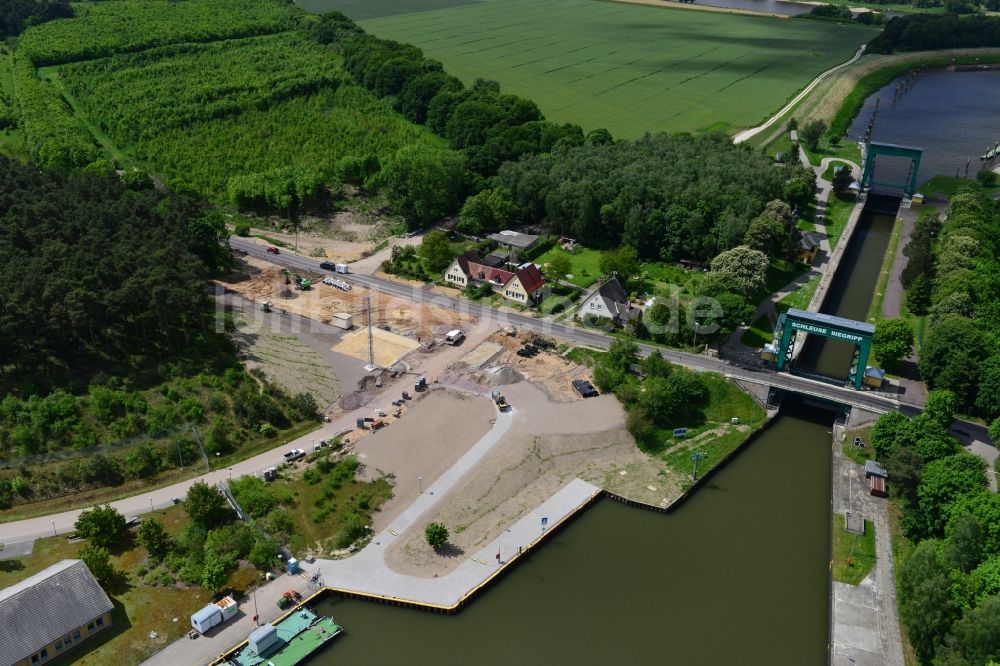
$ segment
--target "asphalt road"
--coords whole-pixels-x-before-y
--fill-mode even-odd
[[[868,391],[859,391],[785,373],[778,373],[766,367],[737,364],[725,359],[667,349],[645,344],[639,344],[641,352],[645,356],[657,349],[670,362],[700,371],[710,371],[755,383],[764,383],[775,387],[841,403],[855,405],[876,412],[895,410],[917,413],[921,404],[908,405],[888,396]],[[425,288],[396,282],[372,276],[352,273],[347,277],[351,282],[413,302],[431,304],[460,311],[478,317],[484,326],[513,326],[578,344],[607,349],[612,339],[610,335],[591,330],[555,323],[506,310],[499,310],[462,299],[445,296]],[[299,272],[318,274],[330,274],[319,267],[320,261],[291,253],[269,254],[265,247],[245,238],[231,237],[230,244],[233,249]]]
[[[716,372],[748,382],[761,384],[880,412],[895,409],[911,414],[919,413],[919,405],[903,405],[897,400],[868,391],[857,391],[765,368],[734,364],[727,360],[639,344],[643,356],[658,349],[669,361],[695,370]],[[602,333],[554,323],[505,310],[500,310],[435,293],[428,287],[414,286],[365,275],[349,274],[348,279],[357,284],[417,303],[429,303],[446,308],[451,308],[479,317],[481,326],[515,326],[574,343],[606,349],[613,338]],[[182,499],[191,483],[201,480],[214,484],[225,479],[258,472],[266,467],[282,463],[284,452],[296,446],[310,451],[312,443],[352,427],[358,414],[351,412],[295,441],[287,443],[227,468],[211,472],[196,478],[110,503],[127,517],[171,505],[177,497]],[[0,543],[14,544],[45,536],[72,532],[81,509],[56,514],[0,524]],[[291,254],[268,254],[265,247],[235,236],[230,244],[235,249],[302,273],[324,274],[317,260]],[[990,442],[984,426],[958,420],[951,430],[964,442],[975,440]]]

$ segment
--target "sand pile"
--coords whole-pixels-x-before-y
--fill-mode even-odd
[[[514,384],[522,381],[526,378],[516,370],[508,366],[498,366],[490,369],[482,374],[477,380],[477,382],[487,386],[501,386]]]

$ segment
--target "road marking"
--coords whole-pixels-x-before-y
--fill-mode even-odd
[[[394,536],[398,536],[398,533],[392,529],[391,528],[387,528],[387,532]]]

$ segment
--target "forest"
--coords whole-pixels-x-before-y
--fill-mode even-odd
[[[556,233],[572,236],[588,246],[607,248],[624,243],[637,248],[641,259],[675,261],[682,259],[706,261],[722,251],[741,244],[752,220],[762,212],[769,201],[782,198],[803,206],[812,196],[812,175],[797,165],[775,168],[769,158],[732,142],[725,134],[697,137],[688,135],[670,136],[659,134],[636,140],[562,147],[547,153],[503,164],[496,181],[510,191],[522,221],[544,222]]]
[[[0,39],[18,35],[27,25],[36,25],[59,18],[68,18],[74,15],[73,9],[67,0],[6,0],[0,7]]]
[[[972,16],[959,16],[952,14],[907,14],[891,19],[883,31],[868,43],[867,51],[872,53],[889,54],[895,51],[915,51],[960,48],[995,47],[1000,45],[1000,17],[977,14]]]
[[[906,293],[906,305],[913,314],[927,317],[927,328],[920,351],[919,367],[921,375],[931,388],[943,388],[953,392],[963,413],[976,413],[989,421],[1000,419],[1000,239],[1000,213],[997,203],[975,186],[953,195],[943,223],[936,215],[921,216],[905,250],[909,262],[901,277]]]
[[[1000,625],[1000,496],[989,490],[983,458],[962,451],[957,442],[947,431],[955,416],[956,397],[945,389],[929,393],[922,415],[912,419],[895,412],[881,416],[871,432],[872,446],[889,473],[891,494],[902,510],[901,522],[905,538],[896,546],[898,603],[903,627],[921,663],[939,666],[960,666],[986,663],[1000,655],[1000,636],[995,629]]]
[[[151,442],[28,475],[23,470],[0,475],[0,504],[84,487],[148,477],[186,457],[190,464],[197,452],[189,433],[176,433],[185,423],[204,428],[205,448],[223,455],[245,442],[315,416],[315,401],[286,395],[242,370],[229,338],[219,332],[203,285],[207,278],[230,265],[226,228],[218,213],[205,211],[197,201],[144,186],[130,187],[109,170],[92,169],[69,177],[0,158],[0,264],[6,277],[0,304],[0,333],[5,341],[0,356],[0,458],[41,455],[68,449],[82,450],[135,437],[154,438]]]

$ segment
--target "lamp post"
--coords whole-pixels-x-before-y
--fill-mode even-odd
[[[54,520],[50,520],[51,526],[52,524],[53,534],[55,536],[57,536],[57,533],[55,525]]]
[[[419,493],[422,494],[422,476],[419,476],[418,479],[418,483]]]

